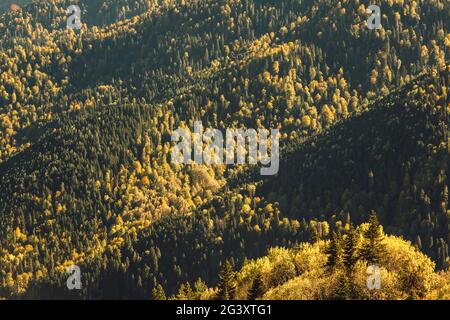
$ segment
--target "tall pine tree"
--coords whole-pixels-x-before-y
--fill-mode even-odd
[[[218,289],[219,289],[217,298],[220,300],[230,300],[234,299],[236,286],[235,279],[235,274],[231,262],[227,260],[223,265],[220,272],[219,277]]]
[[[368,229],[364,232],[364,242],[363,246],[361,250],[361,257],[371,264],[378,264],[382,261],[385,249],[384,248],[383,240],[384,238],[383,233],[376,214],[373,210],[369,219],[369,225]]]
[[[340,266],[343,262],[343,257],[342,238],[340,233],[335,233],[337,232],[333,231],[332,238],[326,250],[327,255],[328,253],[328,258],[327,265],[330,269],[335,267],[336,266]]]
[[[262,275],[261,272],[258,272],[248,293],[248,300],[256,300],[257,298],[261,298],[265,292],[265,288],[264,283],[262,279]]]
[[[344,266],[346,267],[347,271],[352,271],[354,266],[359,258],[358,253],[358,234],[356,230],[352,225],[347,235],[344,240],[344,250],[343,258]]]

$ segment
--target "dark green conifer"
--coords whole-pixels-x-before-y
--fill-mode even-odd
[[[326,249],[326,253],[328,254],[328,258],[327,265],[330,269],[340,265],[343,263],[343,257],[342,238],[340,234],[333,231],[332,238],[330,242],[330,243]]]
[[[346,267],[347,271],[351,271],[355,265],[359,258],[358,253],[358,234],[356,230],[352,225],[347,235],[344,240],[343,249],[343,258],[344,266]]]
[[[258,272],[248,293],[248,300],[256,300],[257,298],[261,298],[265,292],[265,288],[261,272]]]
[[[382,260],[384,252],[384,246],[383,242],[384,236],[375,211],[372,211],[369,220],[369,226],[364,235],[364,242],[363,246],[361,250],[361,257],[371,264],[379,264]]]
[[[236,286],[235,279],[235,274],[231,262],[227,260],[223,265],[220,272],[219,276],[219,280],[218,289],[219,289],[217,298],[220,300],[230,300],[234,299]]]

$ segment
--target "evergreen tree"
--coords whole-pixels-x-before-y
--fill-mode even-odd
[[[342,239],[340,233],[335,233],[337,232],[333,231],[332,238],[330,242],[330,243],[326,249],[326,253],[328,254],[328,259],[327,264],[328,268],[333,268],[333,267],[341,265],[343,262],[343,258]]]
[[[262,279],[262,275],[261,272],[258,272],[248,293],[248,300],[256,300],[257,298],[261,298],[265,292],[265,288],[264,283]]]
[[[219,281],[218,286],[219,290],[217,298],[220,300],[230,300],[234,299],[235,291],[236,287],[235,278],[235,274],[231,262],[227,260],[223,265],[220,272],[219,277]]]
[[[343,259],[344,265],[348,271],[351,271],[356,263],[359,257],[358,256],[358,234],[356,230],[352,225],[349,231],[349,232],[345,238],[343,248],[344,246],[343,255]]]
[[[376,214],[373,210],[369,219],[369,226],[364,235],[364,242],[363,246],[361,250],[361,257],[365,259],[368,262],[374,264],[379,264],[382,259],[384,251],[383,238],[384,238],[383,233]]]

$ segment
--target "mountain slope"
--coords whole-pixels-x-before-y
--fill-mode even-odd
[[[3,249],[11,252],[2,258],[2,270],[13,268],[17,276],[33,274],[27,281],[38,282],[29,289],[37,296],[58,293],[63,282],[65,267],[73,263],[81,264],[91,284],[82,293],[90,297],[107,297],[102,292],[106,285],[110,296],[146,297],[157,282],[175,288],[185,281],[193,281],[200,277],[209,283],[214,282],[221,260],[232,256],[239,265],[245,257],[256,257],[264,253],[266,247],[308,240],[314,231],[326,239],[329,227],[346,228],[345,223],[363,221],[370,210],[376,209],[386,229],[409,238],[423,237],[422,247],[443,266],[448,256],[447,217],[443,207],[426,206],[423,202],[428,196],[433,204],[443,199],[448,182],[445,167],[448,163],[448,151],[443,139],[447,125],[443,109],[442,83],[447,83],[449,74],[446,69],[439,77],[423,76],[385,98],[381,99],[368,111],[300,144],[300,150],[286,153],[278,177],[270,178],[257,188],[260,179],[251,174],[236,187],[216,194],[206,193],[201,188],[209,188],[222,179],[214,171],[200,170],[177,171],[164,164],[168,154],[146,154],[147,144],[164,145],[157,137],[165,136],[163,131],[150,138],[139,138],[139,133],[152,131],[144,119],[151,119],[152,108],[134,105],[89,112],[78,117],[64,119],[32,148],[5,163],[1,168],[0,187],[3,195],[0,208],[6,214],[0,228],[12,237],[1,238]],[[392,184],[405,180],[407,175],[415,182],[393,190]],[[175,196],[185,189],[191,190],[183,197],[192,203],[180,204]],[[199,213],[183,218],[175,218],[190,206]],[[422,167],[435,176],[422,182]],[[400,176],[378,174],[389,170],[404,172]],[[427,234],[437,244],[432,247],[423,234]],[[370,182],[370,170],[374,176],[384,180]],[[143,183],[143,176],[150,177],[150,184]],[[218,250],[223,258],[212,260]],[[110,143],[120,135],[122,143]],[[409,171],[401,168],[411,162]],[[7,283],[3,290],[12,293]],[[298,179],[286,179],[284,175],[294,176]],[[199,194],[203,204],[195,201]],[[8,260],[11,255],[19,255],[13,260]],[[154,157],[162,163],[148,160]],[[416,210],[409,211],[405,204]],[[425,208],[423,213],[416,208]]]
[[[260,257],[273,245],[291,246],[315,238],[329,239],[333,228],[345,230],[352,223],[362,223],[374,209],[388,233],[405,237],[433,259],[440,270],[448,265],[448,184],[448,66],[444,62],[450,58],[450,9],[447,1],[383,1],[383,29],[374,32],[365,28],[367,0],[279,1],[169,1],[81,0],[83,29],[75,32],[65,29],[67,0],[36,1],[17,12],[0,15],[0,297],[17,298],[149,298],[154,287],[159,283],[171,294],[183,283],[202,279],[209,285],[215,285],[220,267],[228,257],[239,267],[246,258]],[[190,127],[199,118],[206,128],[280,128],[283,161],[278,176],[262,179],[250,166],[177,166],[170,161],[171,133],[179,127]],[[67,291],[65,269],[72,264],[81,265],[85,284],[81,291]]]
[[[386,231],[403,236],[415,243],[438,262],[439,267],[444,268],[448,259],[449,231],[448,227],[449,145],[448,100],[446,90],[450,76],[447,70],[440,74],[434,73],[431,77],[422,76],[387,96],[376,101],[370,111],[349,119],[302,145],[298,150],[287,155],[277,178],[267,181],[261,188],[261,192],[274,201],[279,201],[281,210],[290,218],[312,217],[322,216],[327,219],[340,212],[341,216],[350,215],[353,222],[360,223],[366,220],[370,211],[375,210]]]
[[[370,263],[361,257],[355,262],[351,272],[344,265],[330,265],[330,249],[334,244],[329,241],[320,241],[313,244],[307,243],[302,243],[292,249],[278,248],[270,248],[268,255],[255,260],[248,260],[237,273],[237,285],[236,294],[237,298],[244,299],[257,292],[256,298],[271,300],[320,300],[353,299],[366,300],[370,299],[381,300],[395,300],[425,298],[430,299],[448,299],[449,291],[448,280],[449,272],[433,273],[433,264],[430,259],[409,243],[397,237],[384,235],[382,243],[384,250],[383,261],[378,264],[381,287],[377,290],[370,290],[367,285],[368,279],[367,274],[375,274],[374,269],[370,269]],[[367,230],[369,224],[364,224],[357,227],[355,232],[359,235],[356,252],[361,252],[364,245],[364,234]],[[262,279],[255,289],[255,273]],[[206,298],[211,296],[211,290],[203,292],[202,297]],[[349,234],[342,236],[343,243],[349,238]],[[373,286],[377,285],[375,280]]]

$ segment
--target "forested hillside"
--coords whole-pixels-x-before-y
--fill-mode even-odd
[[[178,293],[168,298],[198,300],[232,298],[254,300],[262,299],[269,300],[299,300],[371,299],[449,299],[449,272],[434,272],[434,265],[432,261],[409,243],[397,237],[387,236],[379,225],[374,212],[368,222],[357,227],[351,226],[344,235],[338,231],[333,232],[331,240],[317,240],[313,243],[301,243],[291,248],[274,247],[269,249],[267,255],[257,259],[245,261],[241,269],[234,272],[233,266],[228,260],[220,270],[218,286],[214,288],[209,288],[201,282],[196,282],[193,288],[187,283],[181,285]],[[373,273],[375,262],[381,276],[378,290],[369,290],[367,283],[368,279],[367,270]],[[157,287],[153,292],[153,297],[162,300],[167,299],[161,287]]]
[[[407,289],[398,279],[402,274],[388,266],[385,274],[394,291],[373,296],[361,291],[338,291],[350,284],[321,264],[307,266],[323,278],[331,271],[338,284],[324,298],[448,298],[448,275],[443,272],[449,268],[449,144],[450,2],[443,0],[379,0],[382,16],[380,30],[366,28],[368,0],[245,0],[166,1],[146,0],[43,0],[0,14],[0,298],[159,298],[189,291],[186,282],[209,298],[217,296],[223,267],[246,270],[246,260],[263,257],[272,246],[284,247],[286,259],[297,259],[299,247],[321,252],[313,259],[326,260],[334,232],[345,238],[374,211],[389,239],[385,259],[403,250],[407,261],[423,264],[426,278],[418,277],[416,285]],[[171,161],[171,134],[179,127],[193,128],[195,120],[223,131],[229,128],[280,129],[281,154],[279,174],[263,178],[253,165],[179,165]],[[318,298],[318,292],[287,296],[284,289],[304,273],[297,271],[263,291],[267,299]],[[81,290],[67,290],[67,267],[75,264],[81,267],[83,283]],[[80,31],[66,28],[67,8],[76,2],[82,10]],[[257,275],[252,268],[242,289],[237,297],[248,298],[246,289]]]

